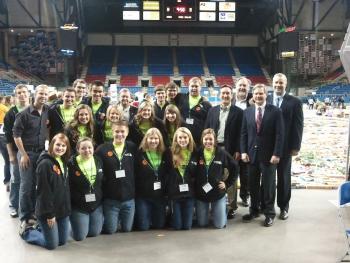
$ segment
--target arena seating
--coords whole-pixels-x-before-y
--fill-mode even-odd
[[[167,47],[149,47],[147,48],[148,54],[148,71],[149,75],[173,75],[173,62],[171,48]]]
[[[220,86],[224,84],[227,84],[233,86],[234,84],[232,76],[215,76],[216,80],[218,86]]]
[[[120,47],[119,52],[117,63],[117,73],[121,75],[142,75],[144,62],[144,48],[142,47]]]
[[[219,75],[234,75],[234,72],[231,61],[230,62],[229,54],[226,48],[213,47],[211,48],[205,48],[204,51],[207,64],[210,74],[214,76]]]
[[[183,76],[202,76],[204,73],[202,60],[200,52],[200,49],[195,47],[177,47],[176,50],[177,63],[179,70],[179,74]]]
[[[152,76],[152,86],[157,86],[155,85],[161,84],[165,85],[166,83],[170,82],[170,77],[168,76]]]
[[[89,64],[88,75],[97,75],[95,76],[107,75],[111,73],[115,52],[115,48],[114,47],[104,46],[95,46],[91,51],[90,55]]]
[[[120,86],[125,87],[139,86],[138,85],[138,76],[132,75],[122,75],[120,79]]]

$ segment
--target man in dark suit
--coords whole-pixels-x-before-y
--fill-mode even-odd
[[[129,89],[125,88],[124,88],[120,90],[119,95],[119,103],[122,109],[123,119],[130,123],[133,119],[136,114],[138,109],[135,107],[131,105],[131,95]]]
[[[277,166],[277,205],[281,209],[279,219],[286,220],[288,217],[289,203],[291,196],[291,170],[292,156],[298,155],[301,145],[303,130],[303,123],[304,119],[303,117],[302,102],[297,98],[286,93],[287,79],[285,75],[281,73],[277,73],[273,78],[273,85],[274,91],[273,96],[268,97],[268,102],[280,108],[282,112],[285,130],[285,138],[283,148],[282,157]]]
[[[265,84],[256,84],[253,89],[253,97],[255,105],[246,109],[243,115],[241,134],[241,157],[243,161],[249,163],[248,168],[248,178],[251,196],[250,213],[243,216],[243,221],[248,222],[259,216],[260,204],[265,216],[264,226],[268,227],[273,225],[274,219],[276,214],[274,206],[275,199],[276,183],[275,175],[276,171],[276,167],[280,160],[282,150],[284,135],[284,129],[282,116],[282,112],[276,106],[266,103],[267,93]]]
[[[233,96],[232,87],[228,85],[223,85],[220,89],[221,104],[214,107],[209,110],[207,118],[205,127],[214,129],[217,137],[218,146],[222,147],[233,157],[236,163],[238,167],[238,161],[240,158],[240,137],[242,118],[243,114],[243,110],[235,106],[231,103]],[[237,208],[237,202],[236,198],[233,198],[233,202],[231,204],[231,209],[229,210],[228,219],[235,217],[235,212]],[[233,191],[233,195],[235,195],[237,191]],[[236,182],[233,184],[236,185]]]

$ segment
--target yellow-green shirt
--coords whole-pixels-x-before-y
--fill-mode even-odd
[[[190,159],[191,153],[188,149],[181,149],[180,153],[182,157],[182,160],[179,167],[178,166],[178,170],[182,177],[184,176],[186,168],[188,165]]]
[[[82,98],[79,100],[75,100],[74,104],[75,106],[75,107],[79,105],[81,103],[82,99]]]
[[[0,104],[0,124],[3,124],[4,123],[4,119],[5,115],[9,109],[8,108],[8,107],[3,104]]]
[[[155,151],[146,151],[146,154],[151,164],[154,169],[158,169],[160,165],[161,161],[161,157],[160,153],[159,153]]]
[[[99,103],[93,103],[92,101],[92,111],[94,115],[96,113],[100,107],[102,103],[103,102]]]
[[[169,134],[168,138],[169,136],[170,145],[172,144],[173,140],[173,139],[175,132],[176,129],[175,124],[171,123],[169,127],[169,132],[168,136]]]
[[[193,97],[194,96],[189,96],[189,103],[190,109],[191,109],[197,105],[198,105],[199,102],[201,98],[201,96]]]
[[[65,171],[64,168],[64,164],[61,158],[62,157],[55,157],[55,158],[59,164],[60,168],[62,172],[63,175]]]
[[[114,148],[115,151],[117,155],[119,160],[122,158],[122,154],[124,149],[124,142],[123,144],[117,145],[118,144],[113,144]]]
[[[16,105],[16,107],[18,111],[19,112],[20,112],[24,109],[26,108],[24,107],[19,106],[21,105]]]
[[[82,172],[89,182],[91,186],[92,185],[95,183],[96,179],[96,174],[97,174],[95,161],[92,155],[91,158],[87,159],[83,159],[81,155],[78,155],[76,159],[79,167]]]
[[[112,141],[113,139],[113,132],[111,122],[107,120],[105,123],[104,130],[104,137],[105,141]]]
[[[67,109],[63,107],[65,106],[64,105],[60,105],[60,109],[62,117],[63,120],[65,124],[71,121],[72,119],[73,121],[75,110],[76,110],[75,107],[71,107]]]
[[[79,125],[78,128],[79,135],[80,139],[82,137],[87,137],[87,127],[83,125]]]
[[[214,150],[215,149],[211,150],[204,149],[204,157],[206,165],[209,166],[214,157]]]
[[[139,127],[140,131],[144,134],[151,128],[151,124],[150,121],[146,120],[148,121],[142,121],[139,125]]]

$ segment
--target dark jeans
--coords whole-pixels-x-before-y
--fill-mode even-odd
[[[173,200],[172,203],[172,225],[175,230],[189,230],[192,228],[192,224],[194,205],[194,199],[189,197],[190,198],[185,198]]]
[[[0,135],[0,151],[4,160],[4,181],[3,179],[4,184],[9,183],[10,181],[11,176],[10,169],[10,164],[9,157],[6,145],[6,141],[4,135]]]
[[[136,214],[135,212],[136,219],[136,223],[137,229],[142,230],[142,231],[147,230],[152,226],[152,228],[160,229],[164,227],[165,223],[165,216],[166,212],[165,205],[165,199],[153,199],[141,198],[137,198],[135,203],[136,209]]]
[[[250,193],[251,197],[250,213],[258,213],[260,209],[260,202],[261,204],[261,208],[265,216],[269,217],[274,218],[276,214],[274,206],[276,194],[276,165],[260,162],[256,164],[249,164],[248,168]]]

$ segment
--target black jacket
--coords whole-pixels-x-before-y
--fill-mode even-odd
[[[166,101],[163,107],[162,108],[156,103],[158,102],[154,102],[154,108],[155,116],[160,119],[162,120],[164,119],[165,109],[169,104],[170,103]]]
[[[136,144],[135,145],[139,146],[144,136],[143,134],[136,123],[135,117],[134,120],[130,123],[129,127],[129,131],[128,140],[129,140]],[[168,139],[164,124],[161,120],[155,117],[154,120],[152,127],[159,129],[163,137],[164,142],[168,147]]]
[[[136,155],[135,168],[135,185],[136,197],[141,198],[161,198],[165,196],[166,184],[166,179],[170,164],[170,153],[168,149],[163,153],[161,163],[156,173],[153,169],[150,161],[146,153],[141,150],[138,150]],[[161,189],[154,190],[154,182],[161,182]]]
[[[17,151],[17,147],[14,141],[13,134],[13,128],[16,116],[18,113],[18,109],[16,106],[12,106],[6,114],[4,118],[4,128],[3,128],[5,135],[7,145],[8,144],[12,144],[15,150],[16,149]]]
[[[104,132],[105,128],[106,120],[104,120],[101,124],[100,128],[95,126],[94,133],[94,141],[96,145],[96,147],[104,143],[105,143],[109,142],[105,140]]]
[[[202,147],[198,153],[198,162],[196,171],[195,176],[195,190],[196,198],[202,201],[207,202],[211,202],[216,201],[220,199],[225,195],[226,191],[218,188],[218,184],[220,181],[224,181],[227,189],[233,184],[237,177],[237,173],[235,164],[233,158],[224,150],[220,149],[220,147],[216,147],[214,158],[209,167],[208,174],[207,178],[207,171],[204,156],[204,151]],[[213,189],[212,189],[207,193],[203,190],[203,186],[208,182],[209,182]],[[228,179],[224,180],[224,168],[228,169],[229,174]]]
[[[195,142],[199,145],[200,144],[201,134],[205,127],[205,124],[209,110],[212,106],[209,102],[204,100],[202,96],[198,104],[191,109],[190,110],[189,101],[189,94],[183,95],[182,93],[179,100],[176,100],[176,104],[179,109],[180,109],[182,116],[183,119],[186,124],[186,126],[191,132]],[[188,118],[193,119],[193,124],[190,124],[186,122],[187,117]]]
[[[238,106],[231,105],[227,119],[225,127],[224,136],[224,142],[225,150],[229,152],[232,156],[236,152],[240,152],[240,136],[242,120],[243,112],[240,108],[236,107]],[[220,126],[220,105],[210,108],[207,118],[205,127],[214,129],[216,136]]]
[[[196,174],[195,174],[197,167],[197,165],[198,157],[196,152],[192,152],[189,162],[185,170],[184,177],[181,176],[178,169],[173,166],[173,164],[171,164],[171,168],[169,170],[167,178],[167,195],[168,195],[170,199],[178,199],[185,198],[194,197],[194,182]],[[182,184],[188,184],[189,190],[189,191],[184,192],[180,192],[179,185],[181,185]]]
[[[136,150],[136,146],[131,142],[126,141],[125,146],[123,152],[123,157],[121,162],[117,157],[112,143],[106,143],[99,146],[96,151],[96,155],[100,157],[102,161],[103,165],[104,180],[103,187],[103,194],[104,198],[106,198],[121,201],[125,201],[133,199],[135,195],[135,188],[134,175],[135,171],[134,167]],[[121,170],[125,170],[125,177],[121,178],[116,178],[116,171]]]
[[[60,106],[61,104],[52,104],[49,109],[48,114],[49,126],[48,124],[49,130],[49,134],[50,142],[54,136],[60,132],[63,132],[65,124],[61,113]]]
[[[109,97],[102,97],[102,103],[100,107],[94,115],[95,126],[96,128],[101,127],[101,125],[106,116],[107,109],[109,105],[110,99]],[[92,98],[90,97],[84,97],[81,103],[81,104],[85,104],[89,106],[92,110]],[[104,114],[105,117],[103,118],[100,116]]]
[[[91,213],[101,204],[103,195],[102,191],[103,173],[102,162],[98,156],[94,156],[96,167],[96,173],[97,171],[96,179],[93,186],[91,186],[83,171],[80,169],[75,156],[73,156],[70,160],[68,164],[69,174],[69,183],[70,187],[71,199],[72,208],[87,213]],[[90,193],[95,194],[96,201],[92,202],[86,202],[85,195]]]
[[[252,164],[256,164],[259,162],[270,163],[270,158],[274,155],[282,158],[282,154],[284,139],[284,127],[282,113],[280,109],[270,104],[266,104],[261,126],[260,132],[258,135],[256,129],[255,110],[255,106],[250,107],[245,110],[243,114],[243,117],[241,133],[241,153],[247,153]]]
[[[59,163],[51,156],[47,153],[43,152],[40,156],[37,162],[36,175],[36,202],[35,213],[37,217],[43,220],[50,219],[54,217],[57,219],[63,218],[70,215],[71,211],[71,205],[67,166],[65,166],[64,170],[64,174],[61,169]]]

